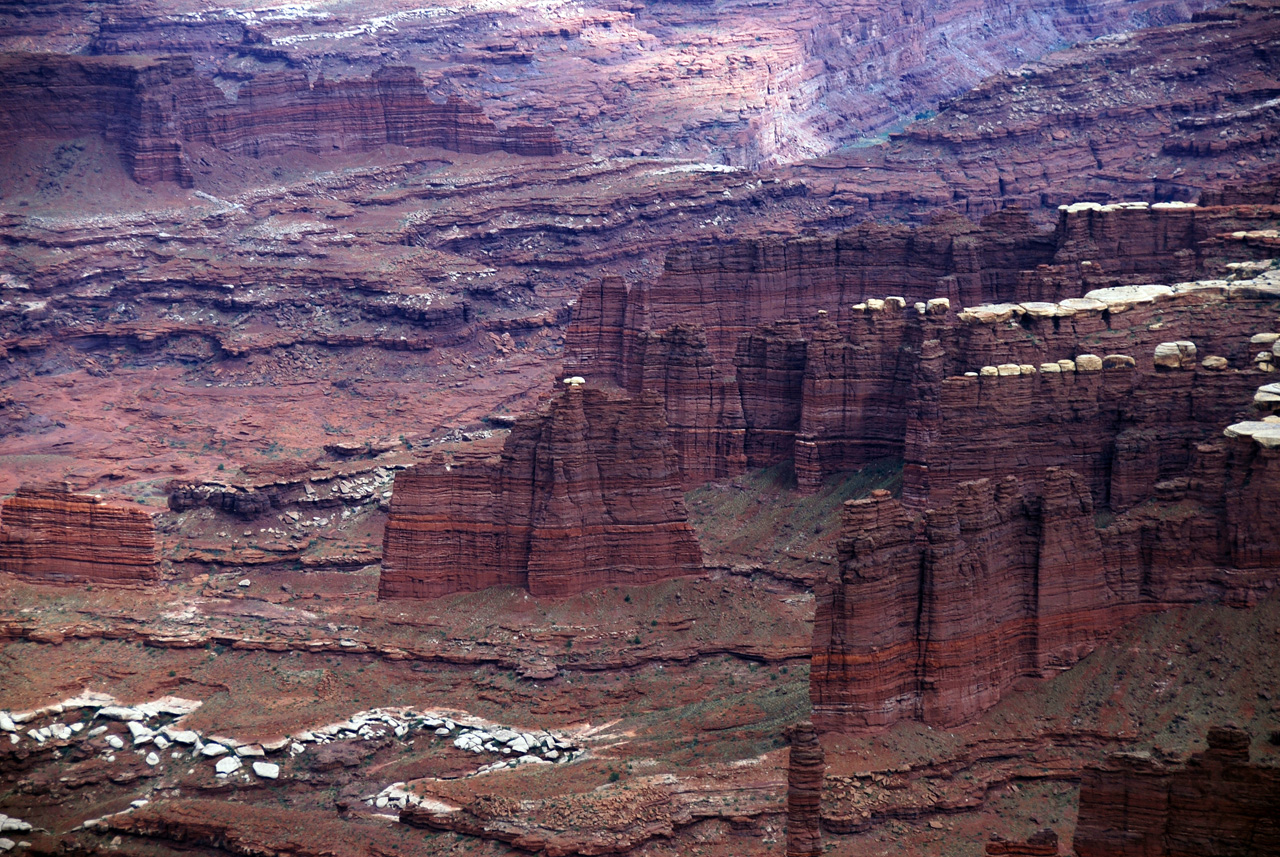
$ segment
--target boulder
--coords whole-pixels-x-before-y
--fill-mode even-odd
[[[222,775],[228,775],[240,769],[243,764],[239,757],[232,755],[228,755],[219,759],[215,765],[216,773]]]
[[[252,771],[259,777],[265,779],[275,779],[279,778],[280,768],[279,764],[261,761],[256,761],[252,763]]]
[[[1101,371],[1103,367],[1103,363],[1102,358],[1092,354],[1080,354],[1075,359],[1075,367],[1077,372],[1092,372]]]
[[[1194,369],[1196,362],[1196,346],[1191,341],[1176,341],[1174,342],[1164,342],[1157,345],[1155,349],[1153,362],[1156,367],[1162,369]]]

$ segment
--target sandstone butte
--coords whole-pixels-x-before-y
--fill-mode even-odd
[[[441,104],[432,100],[414,68],[386,65],[368,77],[326,82],[322,75],[313,81],[302,71],[266,72],[242,83],[233,102],[208,79],[198,74],[191,56],[84,56],[0,53],[0,81],[4,94],[0,99],[0,147],[9,148],[24,137],[67,138],[96,134],[119,147],[130,175],[139,183],[174,182],[189,188],[194,182],[184,147],[201,143],[233,155],[260,157],[300,149],[312,152],[367,151],[386,144],[414,147],[431,146],[468,153],[503,151],[531,155],[558,155],[562,149],[551,128],[519,124],[501,131],[478,109],[453,96]]]
[[[608,585],[649,583],[701,570],[701,554],[683,504],[674,459],[666,439],[660,398],[650,393],[632,397],[616,390],[573,385],[554,395],[544,409],[518,419],[499,451],[461,448],[441,450],[396,477],[385,535],[379,598],[432,597],[495,586],[521,587],[538,596],[565,596]]]
[[[73,493],[63,484],[23,486],[0,506],[0,570],[31,581],[118,584],[156,582],[161,575],[153,512],[129,503],[105,500],[100,495]]]
[[[1220,727],[1208,731],[1208,750],[1193,755],[1183,764],[1171,764],[1146,754],[1114,754],[1099,766],[1086,769],[1081,784],[1079,815],[1072,848],[1079,857],[1146,857],[1152,855],[1191,857],[1208,854],[1280,854],[1280,768],[1274,763],[1250,763],[1250,733],[1236,728]]]

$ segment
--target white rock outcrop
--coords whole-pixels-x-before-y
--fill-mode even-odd
[[[223,775],[228,775],[240,769],[243,764],[239,757],[232,755],[228,755],[219,759],[215,766],[216,773]]]
[[[1156,367],[1166,369],[1194,369],[1197,361],[1195,344],[1189,341],[1160,342],[1155,348],[1153,360]]]
[[[1076,357],[1074,363],[1077,372],[1092,372],[1101,371],[1103,367],[1103,362],[1101,357],[1091,354],[1081,354]]]

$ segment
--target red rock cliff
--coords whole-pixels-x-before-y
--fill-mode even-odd
[[[643,584],[700,570],[701,554],[684,509],[674,457],[667,439],[661,398],[651,393],[632,398],[617,389],[571,388],[555,396],[545,410],[517,421],[500,453],[455,448],[434,453],[431,459],[397,475],[385,537],[380,597],[431,597],[494,586],[522,586],[535,595],[563,596],[606,585]]]
[[[914,719],[941,726],[967,721],[995,703],[1023,676],[1044,676],[1073,665],[1120,623],[1139,612],[1212,597],[1248,604],[1276,584],[1275,565],[1262,565],[1243,543],[1220,535],[1239,532],[1241,517],[1249,519],[1249,544],[1275,545],[1271,516],[1243,515],[1236,485],[1259,480],[1257,491],[1277,490],[1272,451],[1243,442],[1206,445],[1205,457],[1227,468],[1217,471],[1213,504],[1190,503],[1186,494],[1173,493],[1100,528],[1085,479],[1073,471],[1050,468],[1036,485],[1010,478],[959,483],[946,503],[921,516],[908,515],[899,500],[884,495],[848,504],[840,549],[841,567],[818,591],[811,683],[814,723],[824,731],[856,732]]]
[[[506,151],[527,155],[556,155],[562,148],[551,129],[520,125],[501,131],[477,108],[452,97],[442,104],[432,100],[412,67],[383,67],[370,77],[329,81],[322,77],[312,81],[300,70],[267,73],[243,82],[233,101],[197,73],[189,56],[139,57],[81,56],[10,53],[0,56],[0,149],[10,148],[27,138],[68,139],[93,134],[119,146],[128,172],[139,182],[173,181],[191,187],[194,178],[184,159],[184,145],[206,144],[223,151],[257,157],[299,149],[323,154],[336,149],[366,151],[389,143],[411,147],[434,146],[462,152]]]
[[[132,504],[105,501],[97,495],[71,493],[65,486],[50,486],[24,486],[13,496],[5,500],[0,511],[0,570],[30,579],[49,582],[128,583],[159,580],[160,562],[152,513]]]
[[[878,728],[905,718],[950,725],[970,719],[996,702],[1022,676],[1040,676],[1073,665],[1118,623],[1138,612],[1212,597],[1248,604],[1277,583],[1277,525],[1265,499],[1277,484],[1275,437],[1280,431],[1258,420],[1229,424],[1270,401],[1271,352],[1256,353],[1275,337],[1252,332],[1271,327],[1280,301],[1280,277],[1271,271],[1253,279],[1096,290],[1084,299],[971,308],[956,315],[926,307],[903,326],[889,303],[866,308],[868,329],[914,366],[902,405],[904,468],[902,498],[880,495],[848,506],[838,572],[819,588],[811,689],[817,727],[840,731]],[[842,353],[853,351],[852,337],[823,320],[810,343]],[[1083,347],[1122,345],[1134,353],[1048,359]],[[886,387],[900,370],[872,365],[871,377]],[[1003,351],[1016,356],[980,367],[973,364]],[[1190,341],[1154,342],[1170,336],[1197,336],[1202,352]],[[861,378],[856,367],[834,389]],[[819,432],[811,445],[823,450]]]
[[[1078,857],[1200,857],[1207,854],[1238,855],[1280,854],[1280,769],[1272,758],[1269,764],[1250,763],[1250,736],[1242,730],[1218,727],[1209,731],[1207,751],[1193,755],[1184,766],[1170,766],[1144,755],[1122,754],[1110,757],[1101,767],[1086,770],[1082,779],[1078,819],[1073,846]]]
[[[802,487],[811,488],[833,473],[858,467],[879,456],[901,457],[915,427],[907,426],[908,397],[918,370],[950,375],[1008,362],[1037,364],[1085,353],[1125,353],[1144,363],[1159,340],[1193,337],[1209,352],[1244,362],[1242,345],[1225,339],[1230,325],[1186,317],[1184,334],[1126,325],[1136,340],[1113,343],[1108,304],[1094,301],[1076,307],[1036,307],[1078,297],[1091,289],[1146,282],[1179,282],[1219,267],[1224,257],[1253,251],[1220,236],[1275,223],[1278,209],[1255,206],[1214,208],[1086,205],[1062,211],[1053,233],[1038,232],[1024,216],[1006,212],[977,224],[949,217],[921,229],[868,224],[831,239],[762,240],[683,249],[672,253],[658,282],[627,285],[615,277],[583,291],[566,338],[566,367],[571,372],[612,381],[631,391],[661,389],[666,401],[669,429],[687,485],[793,457]],[[922,343],[938,339],[944,356],[932,370],[920,362]],[[928,304],[922,315],[911,306],[945,294],[952,306]],[[958,314],[961,304],[988,308],[978,316]],[[1152,312],[1151,302],[1130,302],[1140,312]]]
[[[811,684],[814,722],[823,730],[860,732],[910,718],[947,726],[968,720],[998,701],[1020,676],[1043,676],[1073,665],[1121,622],[1138,612],[1209,598],[1248,604],[1277,584],[1277,526],[1263,499],[1280,486],[1272,441],[1243,433],[1270,423],[1243,423],[1220,435],[1233,410],[1227,397],[1213,431],[1191,444],[1188,457],[1172,479],[1157,466],[1130,472],[1140,479],[1142,502],[1117,515],[1100,500],[1108,483],[1089,478],[1114,452],[1060,442],[1057,458],[1084,467],[1085,473],[1055,466],[1031,475],[1042,430],[1002,435],[999,420],[990,425],[1003,446],[964,454],[984,458],[980,470],[1027,474],[963,481],[933,476],[922,512],[886,494],[847,504],[839,568],[818,591]],[[1140,415],[1170,391],[1156,383],[1122,388],[1123,409]],[[937,435],[985,430],[974,422],[938,429]],[[1178,445],[1195,435],[1190,415],[1182,414]],[[1083,431],[1065,424],[1052,433],[1065,438]],[[1169,410],[1149,410],[1160,429]],[[996,377],[996,382],[1022,383],[1026,376]],[[1240,372],[1255,384],[1266,375]]]

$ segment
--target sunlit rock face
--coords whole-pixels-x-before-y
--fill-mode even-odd
[[[562,149],[552,130],[519,125],[509,131],[499,130],[480,110],[454,96],[439,104],[431,98],[413,68],[383,66],[367,77],[330,81],[298,71],[264,73],[244,82],[230,101],[213,82],[197,74],[191,57],[75,57],[50,53],[14,53],[0,56],[0,79],[5,83],[0,112],[6,119],[7,146],[17,146],[19,138],[73,138],[92,133],[119,147],[128,174],[138,183],[173,182],[188,187],[194,184],[187,148],[209,147],[233,156],[255,158],[301,150],[312,153],[365,152],[390,144],[412,148],[428,146],[469,153],[504,151],[529,155],[557,155]]]
[[[828,189],[845,204],[859,205],[874,215],[947,208],[975,218],[1013,206],[1033,211],[1085,201],[1131,200],[1271,203],[1275,199],[1270,177],[1276,156],[1273,46],[1280,28],[1272,3],[1230,3],[1195,15],[1194,22],[1100,37],[988,77],[963,95],[938,102],[937,112],[888,135],[888,145],[843,148],[818,163],[796,167],[787,174],[819,194]],[[1239,186],[1222,196],[1224,185]]]

